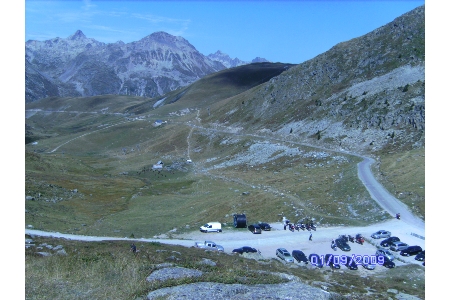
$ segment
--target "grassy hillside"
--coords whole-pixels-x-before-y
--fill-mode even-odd
[[[318,57],[299,65],[277,64],[253,64],[225,70],[205,77],[189,86],[152,99],[136,97],[107,95],[83,98],[49,98],[26,104],[25,191],[25,225],[36,229],[88,235],[147,238],[197,230],[200,225],[212,220],[221,222],[227,230],[234,230],[232,214],[245,213],[249,222],[276,222],[285,217],[294,222],[312,218],[319,227],[342,225],[366,225],[392,218],[376,204],[358,178],[356,165],[362,159],[355,154],[370,156],[378,161],[373,167],[374,175],[392,194],[405,203],[420,217],[425,218],[425,155],[424,7],[421,7],[360,38],[341,43]],[[37,257],[32,250],[26,252],[26,292],[29,299],[56,298],[139,298],[158,288],[203,280],[228,283],[274,283],[283,281],[279,277],[263,275],[259,271],[287,272],[312,285],[326,282],[329,290],[355,299],[384,298],[389,288],[424,298],[424,269],[409,265],[393,269],[379,276],[356,277],[352,274],[301,268],[288,268],[277,260],[255,261],[239,257],[155,244],[139,244],[142,256],[130,256],[129,245],[121,242],[85,243],[61,240],[68,256]],[[198,279],[174,280],[159,284],[147,284],[144,277],[156,269],[158,264],[173,259],[175,252],[181,253],[177,265],[210,272]],[[199,265],[200,258],[214,259],[219,264],[215,267]],[[33,238],[40,244],[53,243],[53,239]],[[151,168],[159,161],[164,162],[162,171]],[[414,285],[404,283],[406,274],[414,279]]]

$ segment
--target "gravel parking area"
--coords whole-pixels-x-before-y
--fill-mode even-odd
[[[194,232],[177,236],[178,238],[192,240],[192,245],[197,241],[211,240],[224,247],[226,252],[231,254],[233,249],[245,246],[249,246],[258,249],[262,255],[258,257],[267,259],[276,258],[276,249],[281,247],[286,248],[290,253],[293,250],[302,250],[307,256],[312,253],[323,255],[330,253],[337,255],[360,256],[368,255],[369,256],[374,255],[379,246],[380,242],[385,239],[372,239],[370,235],[379,230],[386,230],[391,231],[392,235],[400,238],[400,240],[410,245],[418,245],[425,249],[425,240],[417,236],[425,236],[424,230],[413,227],[400,220],[392,220],[365,227],[332,227],[322,228],[318,226],[317,231],[294,231],[284,230],[282,223],[270,223],[273,228],[271,231],[264,231],[260,234],[253,234],[245,228],[229,230],[224,229],[223,233],[208,233]],[[366,242],[362,245],[355,243],[348,242],[351,248],[351,251],[346,252],[339,249],[335,251],[331,249],[331,240],[338,238],[339,235],[349,235],[354,236],[359,233],[365,237]],[[396,266],[408,263],[420,264],[423,262],[415,261],[414,256],[408,257],[403,257],[398,252],[394,252]],[[358,272],[376,272],[377,268],[371,271],[359,268]],[[312,241],[309,241],[309,235],[312,232]]]

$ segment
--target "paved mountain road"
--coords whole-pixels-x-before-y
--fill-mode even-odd
[[[370,194],[373,199],[385,210],[394,217],[398,213],[400,213],[402,221],[407,223],[415,227],[424,229],[425,226],[424,221],[414,215],[411,212],[407,206],[389,193],[374,177],[370,169],[370,165],[375,161],[372,159],[367,157],[363,157],[364,160],[358,164],[358,176]]]

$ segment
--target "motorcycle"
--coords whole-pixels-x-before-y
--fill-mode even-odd
[[[295,230],[295,228],[293,224],[289,224],[288,227],[289,225],[289,230],[292,232],[296,231]]]
[[[304,223],[300,223],[299,228],[304,231],[306,228],[305,224]]]
[[[354,237],[353,237],[350,235],[348,235],[348,240],[353,243],[354,243]]]
[[[316,231],[316,226],[312,223],[311,222],[310,227],[311,229],[315,231]]]
[[[400,219],[400,214],[398,213],[397,212],[396,217],[399,221]]]
[[[357,234],[356,237],[356,242],[362,245],[363,245],[365,240],[364,241],[364,237],[360,234]]]

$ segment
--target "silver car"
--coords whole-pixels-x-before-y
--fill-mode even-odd
[[[394,255],[388,250],[382,249],[378,249],[375,254],[377,256],[383,256],[392,261],[393,259],[394,261]]]
[[[396,251],[401,251],[409,247],[409,245],[403,242],[400,241],[392,243],[391,248],[390,246],[390,250],[394,251],[398,252]]]
[[[363,267],[368,270],[374,270],[376,266],[376,264],[372,264],[371,262],[364,262],[363,260],[362,265]]]
[[[391,236],[391,232],[384,230],[380,230],[376,232],[371,235],[371,237],[376,239],[385,238],[389,238]]]
[[[280,258],[280,259],[290,263],[293,263],[294,261],[294,259],[290,253],[284,248],[278,248],[276,251],[276,256]]]

